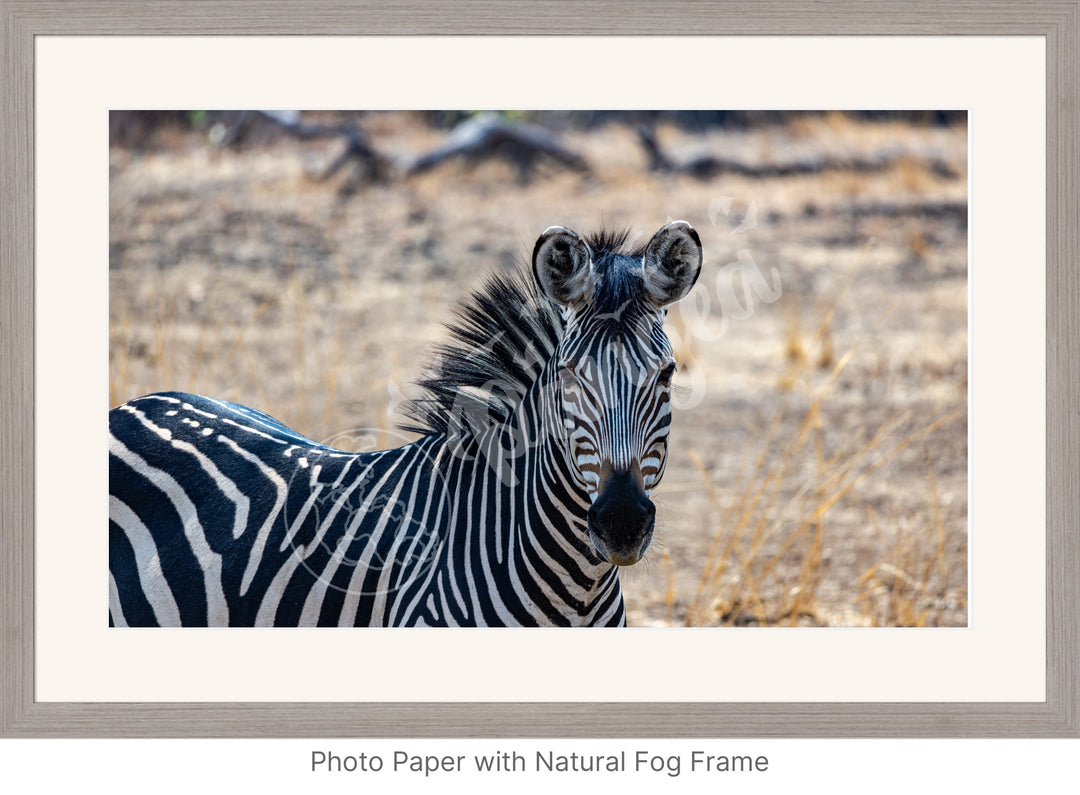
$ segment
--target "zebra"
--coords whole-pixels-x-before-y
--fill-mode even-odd
[[[435,349],[418,396],[405,403],[403,428],[420,436],[402,447],[372,452],[347,452],[307,439],[265,413],[234,403],[178,392],[161,392],[132,400],[110,410],[109,626],[626,626],[626,614],[618,569],[640,561],[654,534],[655,508],[650,496],[665,471],[675,357],[663,325],[668,306],[688,294],[702,268],[699,234],[684,220],[664,225],[644,246],[630,248],[628,232],[601,231],[586,238],[564,227],[549,227],[535,242],[531,265],[495,274],[459,306],[448,341]]]

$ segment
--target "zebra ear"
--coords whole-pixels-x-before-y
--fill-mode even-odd
[[[563,227],[553,226],[541,234],[533,249],[533,273],[541,292],[554,302],[567,307],[575,306],[591,298],[593,286],[590,276],[591,271],[592,253],[585,241],[576,233]]]
[[[690,291],[700,274],[702,262],[702,249],[699,237],[695,229],[686,221],[676,221],[663,227],[653,236],[646,249],[643,262],[647,298],[657,307],[662,307],[681,299]]]

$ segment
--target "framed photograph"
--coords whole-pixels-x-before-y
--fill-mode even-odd
[[[409,5],[221,3],[196,19],[174,6],[147,16],[100,4],[4,3],[3,286],[3,620],[19,641],[5,648],[2,736],[201,737],[703,737],[948,736],[1077,737],[1077,461],[1076,278],[1077,6],[1038,3],[857,13],[840,7],[814,15],[788,3],[729,6],[623,4],[619,14],[578,5],[560,11],[454,4],[414,19]],[[204,568],[198,538],[180,552],[154,550],[138,482],[156,460],[126,420],[193,454],[218,488],[256,459],[211,425],[209,396],[219,421],[298,451],[291,476],[379,451],[446,437],[433,469],[476,444],[480,489],[519,482],[521,450],[475,441],[529,402],[548,372],[566,422],[548,435],[582,490],[582,544],[542,542],[513,575],[497,571],[516,547],[493,545],[457,584],[422,533],[381,546],[375,532],[416,523],[422,502],[376,472],[359,498],[312,478],[283,503],[299,517],[261,528],[247,512],[201,508],[262,551],[191,596],[176,589],[178,556]],[[609,279],[634,264],[632,296],[658,324],[650,334],[623,334],[589,362],[622,350],[615,373],[563,352],[592,319],[628,311]],[[619,469],[614,419],[592,420],[583,395],[619,392],[662,406],[653,426],[625,410],[643,440]],[[551,598],[578,586],[551,573],[566,554],[574,571],[603,571],[595,603]],[[562,492],[525,482],[521,507]],[[207,437],[235,455],[211,461]],[[488,599],[505,579],[519,589]]]

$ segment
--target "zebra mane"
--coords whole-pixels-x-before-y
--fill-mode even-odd
[[[406,419],[400,429],[425,435],[468,436],[481,423],[491,426],[505,422],[540,375],[562,337],[566,325],[559,307],[540,293],[529,266],[522,264],[513,271],[493,274],[457,308],[454,319],[447,324],[450,342],[434,346],[425,376],[416,383],[425,393],[402,404],[401,410]],[[602,230],[586,239],[596,262],[614,253],[642,257],[644,250],[621,251],[629,236],[628,231]]]

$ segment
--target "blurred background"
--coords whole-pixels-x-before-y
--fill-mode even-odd
[[[443,340],[455,306],[492,270],[520,267],[541,231],[556,223],[579,231],[625,227],[642,243],[669,220],[686,219],[698,229],[706,253],[702,275],[691,297],[672,309],[667,325],[680,361],[667,472],[656,492],[658,533],[644,561],[622,572],[629,619],[633,626],[965,626],[967,622],[967,129],[965,112],[632,111],[398,112],[114,111],[110,117],[110,406],[152,391],[174,389],[219,397],[263,410],[318,441],[358,428],[372,429],[380,446],[397,446],[415,437],[396,430],[398,403],[413,394],[430,345]]]

